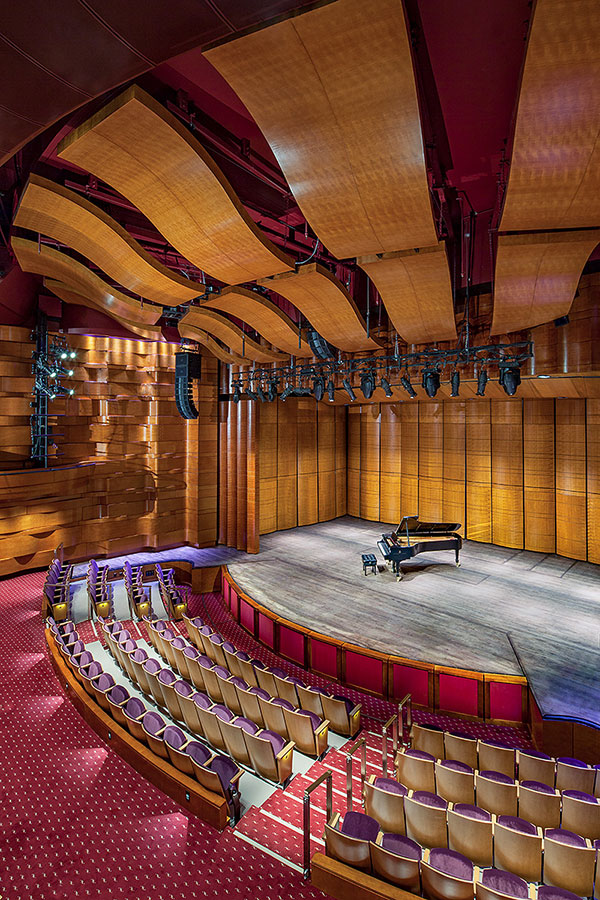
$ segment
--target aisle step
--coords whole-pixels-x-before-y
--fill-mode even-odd
[[[236,827],[235,831],[247,836],[261,846],[296,865],[301,866],[303,862],[302,841],[302,833],[301,829],[260,808],[252,807],[242,818]],[[311,837],[311,855],[316,852],[323,852],[324,844],[320,839]]]

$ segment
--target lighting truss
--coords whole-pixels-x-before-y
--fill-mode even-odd
[[[326,384],[330,401],[338,388],[344,390],[352,401],[357,397],[353,388],[359,387],[367,400],[371,397],[374,387],[381,386],[386,396],[391,397],[391,384],[410,384],[410,375],[420,376],[429,396],[434,396],[441,381],[447,381],[452,389],[452,396],[456,396],[466,367],[474,366],[476,372],[489,374],[497,369],[501,382],[505,371],[520,371],[520,366],[527,360],[533,358],[533,341],[511,342],[450,349],[430,349],[401,355],[397,353],[390,355],[361,358],[341,358],[330,360],[318,360],[311,364],[295,362],[293,357],[289,364],[276,367],[258,366],[233,378],[234,399],[244,392],[250,399],[268,401],[277,397],[276,385],[282,383],[286,386],[280,398],[313,394],[320,400],[323,396],[322,385]]]
[[[67,345],[65,336],[54,336],[50,341],[48,336],[47,319],[44,313],[38,311],[37,325],[31,336],[36,343],[36,347],[32,354],[32,375],[34,376],[33,399],[30,405],[33,411],[30,417],[31,437],[31,458],[35,466],[48,467],[48,447],[52,435],[49,423],[48,402],[59,396],[73,396],[74,390],[63,385],[60,380],[74,375],[73,367],[77,352]]]

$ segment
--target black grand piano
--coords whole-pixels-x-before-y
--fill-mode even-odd
[[[402,578],[400,563],[415,556],[420,553],[438,550],[455,550],[456,566],[460,565],[459,553],[462,546],[462,538],[457,532],[461,526],[457,523],[436,523],[420,522],[417,516],[406,516],[402,520],[396,531],[382,535],[382,540],[378,542],[378,546],[386,562],[391,562],[392,570],[398,581]]]

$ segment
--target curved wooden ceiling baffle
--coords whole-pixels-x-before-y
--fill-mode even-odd
[[[187,337],[194,338],[189,329],[199,329],[204,332],[208,332],[228,346],[234,353],[245,357],[246,359],[264,363],[287,360],[286,354],[264,347],[249,337],[236,325],[225,317],[211,309],[193,306],[180,321],[179,326],[180,334]],[[182,327],[188,331],[185,335]]]
[[[300,357],[314,355],[304,339],[299,347],[298,328],[284,312],[268,298],[258,292],[234,286],[224,288],[221,293],[211,296],[202,303],[202,307],[208,307],[228,313],[245,322],[252,328],[266,338],[269,342],[287,353]]]
[[[451,294],[450,278],[444,243],[440,242],[437,247],[427,247],[420,250],[406,250],[358,258],[360,266],[374,282],[385,303],[390,318],[402,338],[409,344],[456,340],[456,330],[454,318],[448,318],[448,298]],[[422,301],[426,296],[427,304]]]
[[[196,327],[191,326],[186,327],[180,323],[179,328],[179,332],[182,338],[195,341],[205,347],[216,358],[228,365],[250,365],[252,361],[245,357],[231,352],[228,348],[223,347],[209,334]]]
[[[517,243],[500,240],[497,253],[492,334],[504,333],[506,323],[519,322],[519,328],[536,325],[556,317],[551,310],[560,309],[559,315],[565,315],[571,306],[574,290],[586,260],[583,256],[587,238],[577,236],[573,229],[594,228],[600,225],[600,23],[596,0],[537,0],[534,9],[519,98],[509,178],[500,225],[501,232],[571,229],[571,236],[565,239],[570,248],[561,250],[562,267],[550,264],[549,251],[545,235],[537,235],[537,251],[523,238],[520,250]],[[547,269],[543,291],[528,273],[527,264],[519,288],[513,278],[508,290],[506,276],[514,265],[522,265],[525,254],[538,257]],[[546,314],[544,298],[549,292],[553,298]],[[523,314],[515,312],[517,290]]]
[[[65,283],[51,278],[44,278],[43,282],[45,287],[66,303],[78,305],[98,311],[110,316],[114,320],[133,333],[147,340],[156,341],[165,341],[161,329],[158,325],[143,327],[135,323],[130,322],[93,302]]]
[[[365,323],[352,297],[341,282],[321,264],[309,263],[298,268],[297,272],[281,274],[267,279],[259,280],[258,283],[284,296],[300,310],[319,334],[335,347],[347,351],[372,350],[380,349],[380,342],[367,336]]]
[[[19,264],[24,271],[49,277],[65,283],[95,302],[100,309],[109,315],[113,313],[135,324],[143,326],[155,324],[162,315],[162,308],[149,304],[143,305],[107,284],[101,278],[78,261],[55,249],[24,238],[12,236],[11,243]]]
[[[31,175],[21,197],[13,224],[49,236],[72,248],[95,264],[117,282],[135,293],[167,306],[176,306],[203,293],[203,285],[197,284],[170,270],[151,255],[113,218],[78,194],[39,175]]]
[[[593,250],[600,241],[600,230],[584,230],[543,233],[499,235],[495,277],[493,334],[502,334],[533,327],[551,321],[567,314],[571,306],[583,268]]]
[[[123,93],[63,140],[58,149],[58,156],[102,178],[136,205],[174,247],[195,265],[221,281],[232,283],[252,280],[293,268],[294,261],[266,238],[248,214],[226,178],[201,145],[183,125],[153,98],[134,85]]]

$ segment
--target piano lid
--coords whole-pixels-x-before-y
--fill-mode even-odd
[[[398,534],[402,533],[406,534],[408,529],[408,534],[443,534],[457,532],[461,527],[460,523],[438,523],[420,522],[417,516],[405,516],[401,521],[395,533]]]

